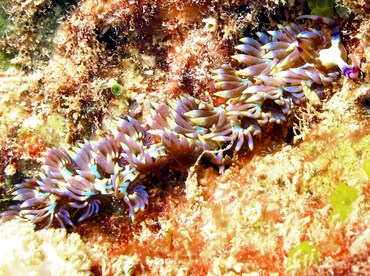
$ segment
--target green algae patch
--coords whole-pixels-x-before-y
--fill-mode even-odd
[[[120,96],[123,92],[124,91],[123,86],[117,83],[116,83],[112,85],[111,88],[111,93],[115,96]]]
[[[302,271],[318,263],[319,257],[319,250],[314,246],[310,244],[306,241],[304,241],[289,251],[286,266],[287,271]]]
[[[3,6],[4,3],[0,5],[0,38],[3,38],[6,34],[10,25],[10,21],[9,16],[5,10]]]
[[[351,213],[353,209],[353,204],[359,196],[359,192],[356,188],[349,186],[346,183],[342,182],[337,185],[337,186],[333,193],[329,196],[328,201],[332,208],[333,209],[331,214],[329,217],[329,221],[332,221],[334,217],[339,217],[340,221],[344,222],[348,217]]]
[[[9,16],[2,5],[7,4],[7,0],[6,2],[1,5],[0,6],[0,39],[4,38],[8,32],[11,22]],[[0,47],[0,71],[4,71],[11,67],[11,65],[10,60],[15,57],[14,56],[7,53],[2,49]]]
[[[313,0],[308,2],[308,5],[311,10],[311,13],[318,16],[327,17],[333,17],[334,1],[335,0]]]
[[[366,159],[362,164],[362,167],[365,172],[366,173],[369,180],[370,180],[370,159]]]
[[[15,57],[14,56],[6,53],[4,51],[0,50],[0,71],[5,71],[14,65],[11,64],[11,59]]]

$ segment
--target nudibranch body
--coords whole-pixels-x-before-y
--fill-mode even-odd
[[[226,100],[225,110],[233,125],[236,133],[242,131],[247,139],[249,147],[253,148],[252,136],[260,134],[263,125],[267,123],[280,123],[285,120],[286,114],[290,112],[292,104],[298,104],[305,99],[302,82],[310,85],[314,83],[325,86],[333,83],[340,75],[338,68],[342,71],[344,75],[352,79],[356,78],[359,70],[356,63],[352,68],[346,62],[346,51],[340,41],[340,33],[333,19],[304,15],[297,19],[313,19],[326,24],[330,27],[330,39],[324,32],[293,23],[285,25],[278,25],[278,30],[265,33],[257,32],[257,38],[246,37],[241,39],[242,44],[234,47],[243,53],[231,56],[246,68],[237,70],[226,64],[214,71],[215,86],[220,90],[214,94]],[[240,140],[235,142],[240,145]],[[239,151],[239,146],[234,150]],[[236,135],[240,139],[241,135]]]
[[[129,216],[134,220],[136,211],[144,209],[148,202],[148,195],[141,180],[154,168],[165,162],[186,166],[193,164],[198,158],[205,156],[222,170],[232,159],[232,153],[238,151],[246,144],[249,149],[253,150],[253,136],[261,135],[263,126],[269,123],[280,123],[286,120],[286,116],[291,110],[291,105],[300,103],[305,97],[301,82],[329,85],[339,77],[338,66],[348,78],[356,78],[358,74],[358,65],[351,67],[346,63],[345,50],[340,41],[339,31],[333,20],[314,16],[302,16],[298,19],[310,18],[328,24],[331,30],[331,40],[326,36],[324,32],[293,23],[284,26],[278,24],[278,30],[265,33],[257,33],[257,39],[247,37],[241,39],[242,44],[235,48],[243,53],[232,56],[246,67],[237,71],[227,64],[214,71],[215,86],[220,90],[214,95],[225,99],[226,103],[217,107],[189,96],[184,96],[177,100],[170,101],[166,104],[153,104],[150,130],[142,126],[134,119],[123,120],[112,131],[112,137],[93,142],[89,141],[70,151],[53,148],[47,151],[44,162],[43,172],[34,178],[17,185],[18,190],[14,192],[14,200],[21,201],[0,215],[2,221],[17,218],[32,222],[39,227],[46,228],[57,225],[64,227],[89,218],[98,212],[104,199],[122,199],[127,206]]]

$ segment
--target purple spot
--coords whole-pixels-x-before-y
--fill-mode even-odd
[[[346,66],[347,67],[344,67],[343,72],[347,77],[349,75],[349,71],[351,71],[351,69],[350,68]]]
[[[333,33],[332,32],[331,36],[336,39],[338,39],[340,37],[340,33],[341,32],[337,31]]]
[[[348,74],[348,77],[351,79],[356,79],[358,76],[359,71],[359,67],[358,66],[354,66],[350,71]]]

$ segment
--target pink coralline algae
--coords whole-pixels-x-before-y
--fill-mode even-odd
[[[39,229],[54,226],[64,227],[89,218],[98,212],[103,201],[114,198],[123,199],[127,206],[129,215],[134,221],[136,212],[145,208],[148,203],[148,195],[142,181],[154,168],[173,161],[180,166],[189,166],[202,156],[219,167],[220,173],[232,160],[232,154],[239,151],[246,144],[251,151],[254,146],[253,137],[261,134],[264,126],[268,123],[281,124],[291,110],[292,105],[302,103],[305,99],[302,82],[308,84],[329,85],[339,77],[340,73],[354,80],[358,74],[358,63],[350,67],[346,62],[346,52],[340,41],[340,33],[333,20],[314,16],[302,16],[297,19],[313,19],[328,25],[331,31],[331,39],[327,37],[324,32],[293,23],[284,26],[278,24],[278,30],[265,33],[258,33],[256,38],[245,37],[239,40],[243,43],[235,47],[240,52],[232,57],[245,67],[238,70],[226,64],[215,70],[213,78],[218,91],[215,95],[225,100],[223,105],[215,106],[190,96],[182,96],[165,104],[153,104],[150,128],[143,127],[137,120],[130,118],[121,121],[112,131],[112,137],[92,142],[88,141],[69,151],[56,148],[48,149],[44,160],[43,173],[18,185],[13,198],[21,202],[1,214],[1,221],[17,218],[33,222]]]

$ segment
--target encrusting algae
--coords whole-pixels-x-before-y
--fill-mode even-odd
[[[314,16],[299,16],[306,9],[303,1],[295,9],[295,23],[284,23],[242,39],[236,55],[231,51],[236,35],[246,26],[241,24],[258,17],[262,6],[273,10],[279,6],[272,1],[249,7],[232,1],[222,4],[211,3],[195,4],[185,3],[180,7],[171,2],[104,1],[104,5],[92,5],[91,0],[69,6],[55,30],[54,43],[43,41],[27,50],[20,51],[13,61],[23,68],[4,71],[2,92],[10,91],[2,101],[4,107],[2,125],[5,144],[1,148],[9,157],[0,161],[8,183],[0,192],[14,193],[13,205],[2,213],[3,227],[9,227],[15,218],[34,223],[37,229],[61,226],[79,233],[88,247],[89,264],[83,271],[90,269],[94,274],[135,273],[153,273],[213,274],[258,272],[273,273],[341,273],[351,271],[367,271],[367,247],[354,246],[366,238],[368,182],[360,165],[369,158],[367,122],[365,87],[356,83],[366,82],[368,67],[365,52],[369,44],[365,34],[369,25],[361,13],[355,21],[364,39],[356,43],[346,36],[344,42],[349,53],[349,62],[335,20]],[[21,174],[37,170],[35,159],[46,147],[50,147],[42,160],[43,165],[37,177],[26,180]],[[10,46],[28,32],[22,28],[19,34],[10,26],[8,37]],[[46,60],[36,52],[46,45],[54,47]],[[32,19],[36,12],[12,21],[13,26]],[[47,5],[43,2],[32,7],[49,15]],[[11,1],[9,10],[11,14],[23,7]],[[45,135],[58,125],[63,135]],[[350,89],[362,91],[357,99],[346,91]],[[27,146],[23,152],[17,151],[17,141]],[[61,16],[60,6],[54,4],[55,17]],[[12,105],[19,105],[15,116],[10,115]],[[338,90],[338,83],[342,84],[342,91],[335,94],[329,90]],[[116,116],[129,118],[115,123]],[[43,32],[32,30],[32,37]],[[12,200],[5,195],[5,202]]]
[[[14,220],[0,226],[0,244],[2,248],[0,255],[0,275],[90,275],[90,271],[92,263],[89,257],[86,244],[83,242],[78,234],[67,234],[64,229],[53,229],[49,231],[34,231],[32,225],[28,223],[21,223],[18,221]]]

